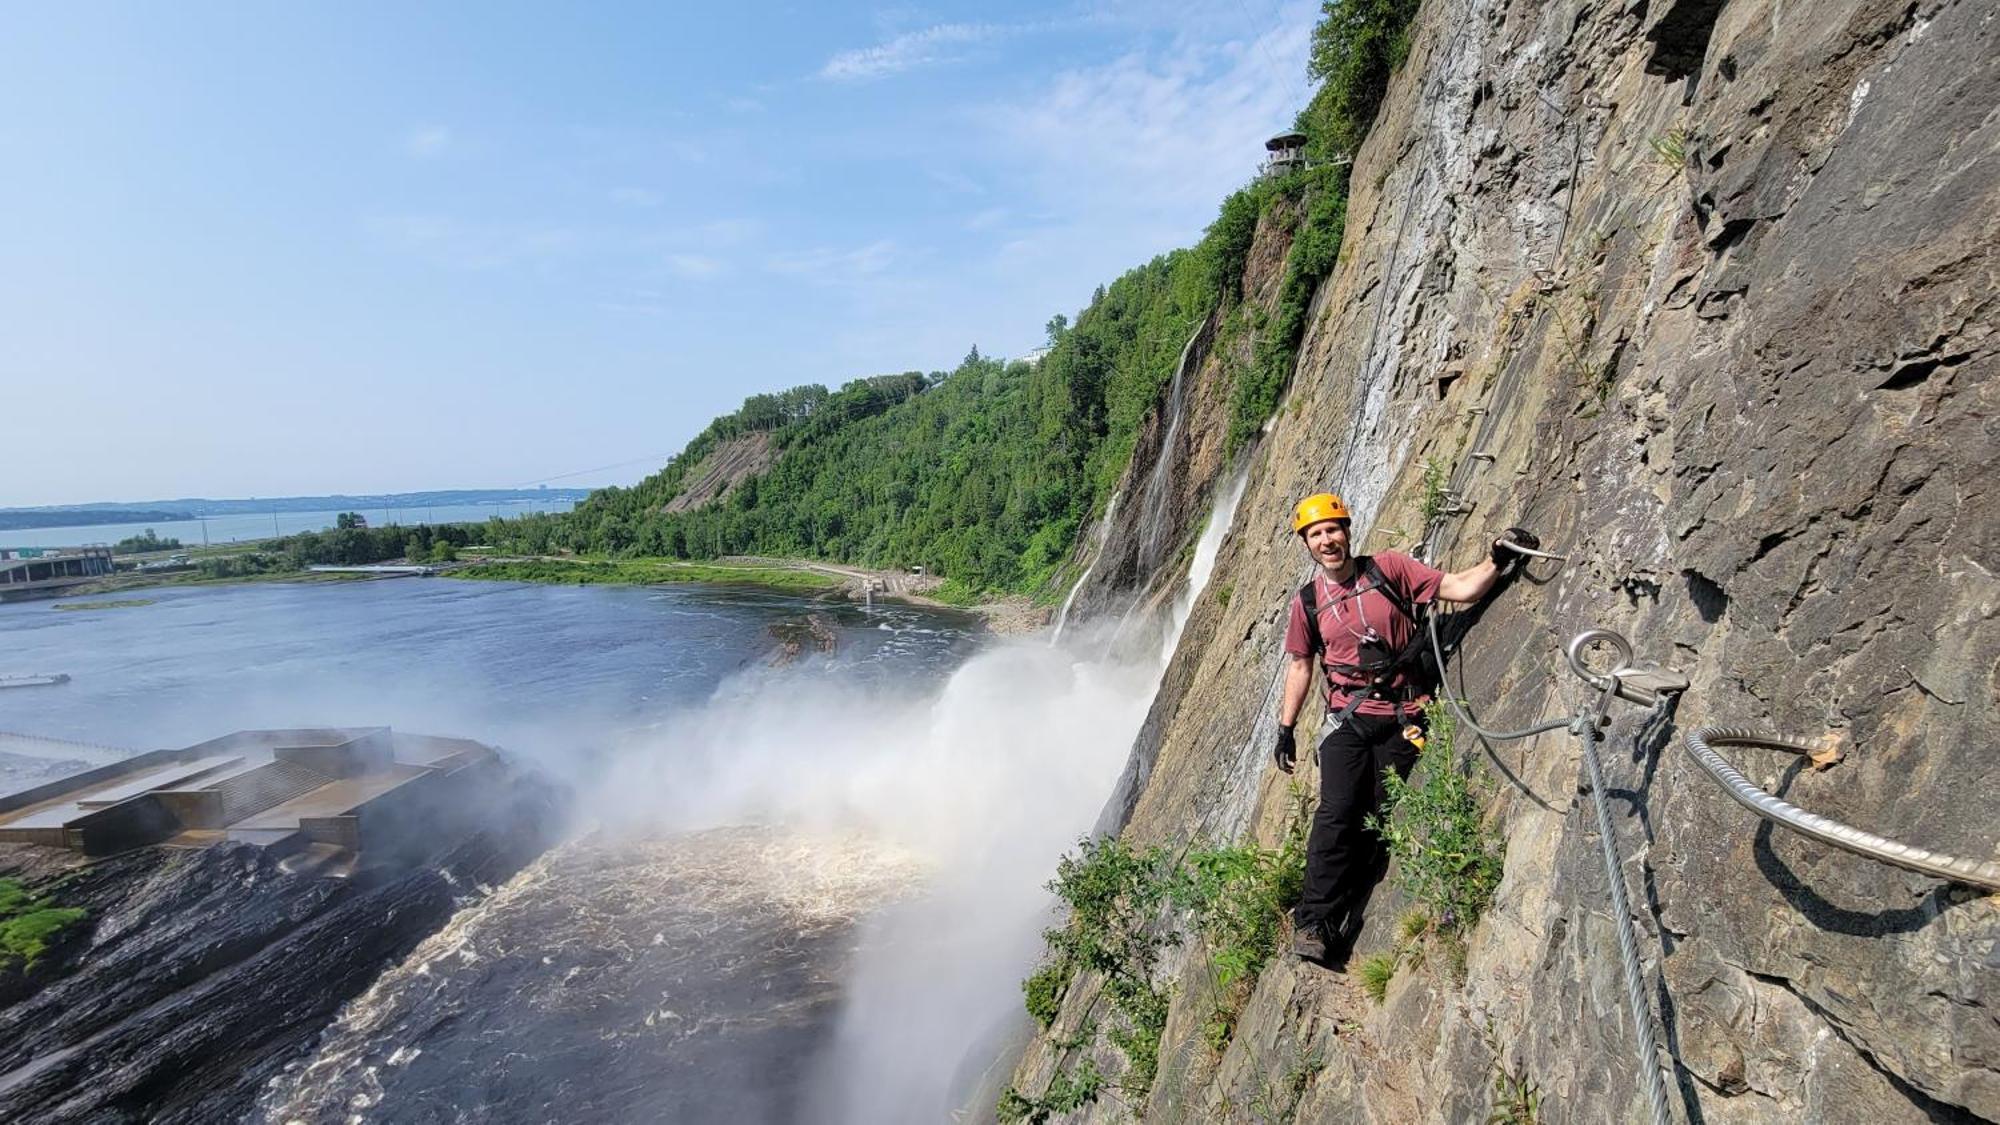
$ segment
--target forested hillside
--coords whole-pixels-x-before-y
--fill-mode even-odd
[[[1312,294],[1334,266],[1346,216],[1347,154],[1366,132],[1389,74],[1402,57],[1413,0],[1376,0],[1336,8],[1316,31],[1312,67],[1321,87],[1298,121],[1314,163],[1281,179],[1260,179],[1229,197],[1197,246],[1161,256],[1100,288],[1073,324],[1059,314],[1048,325],[1050,350],[1039,363],[995,360],[973,350],[954,371],[859,378],[834,392],[815,384],[749,397],[738,411],[714,421],[662,470],[632,487],[601,489],[571,514],[528,517],[493,528],[494,545],[516,551],[695,558],[748,554],[814,557],[873,566],[924,566],[947,577],[954,592],[1047,592],[1085,523],[1105,505],[1192,334],[1212,320],[1223,343],[1249,343],[1231,376],[1229,444],[1234,449],[1256,434],[1289,382]],[[767,472],[733,487],[720,502],[673,512],[667,509],[723,442],[754,431],[768,431],[776,456]],[[1242,301],[1244,263],[1260,219],[1282,221],[1293,237],[1275,310]]]

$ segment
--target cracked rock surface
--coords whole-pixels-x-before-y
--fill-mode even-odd
[[[1369,550],[1425,547],[1447,570],[1471,564],[1502,527],[1528,525],[1570,562],[1537,564],[1483,607],[1452,676],[1490,722],[1511,727],[1572,710],[1583,696],[1558,655],[1568,636],[1596,624],[1630,636],[1640,658],[1678,667],[1694,686],[1659,724],[1621,704],[1602,756],[1676,1117],[1711,1122],[2000,1120],[2000,901],[1821,846],[1768,825],[1726,798],[1678,745],[1683,730],[1718,722],[1842,740],[1847,758],[1824,772],[1761,750],[1731,751],[1751,780],[1812,811],[1949,854],[1991,860],[2000,841],[2000,580],[2000,411],[2000,11],[1979,0],[1657,0],[1652,4],[1432,0],[1420,12],[1410,55],[1354,168],[1346,241],[1216,567],[1234,592],[1198,601],[1134,754],[1143,765],[1125,829],[1139,843],[1278,836],[1286,793],[1265,763],[1285,600],[1307,569],[1285,521],[1297,497],[1329,487],[1347,497]],[[1146,1120],[1483,1121],[1502,1075],[1534,1084],[1544,1121],[1642,1120],[1646,1112],[1597,839],[1573,738],[1458,748],[1489,786],[1487,805],[1508,857],[1498,900],[1471,936],[1463,982],[1437,964],[1401,971],[1376,1007],[1346,978],[1285,962],[1265,970],[1223,1051],[1199,1042],[1209,970],[1197,943],[1168,959],[1177,998]],[[1019,1063],[1016,1085],[1042,1090],[1094,992],[1086,984]],[[1426,531],[1418,511],[1425,461],[1441,464],[1466,511]],[[1360,953],[1388,949],[1400,904],[1385,886],[1372,903]],[[1121,1121],[1132,1109],[1107,1098],[1076,1118]]]

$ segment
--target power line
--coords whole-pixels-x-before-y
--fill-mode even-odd
[[[522,488],[606,471],[637,464],[662,464],[674,454],[668,453],[661,453],[631,459],[611,464],[563,473],[527,481],[510,487]]]
[[[1286,94],[1296,105],[1300,105],[1300,95],[1296,85],[1286,71],[1278,66],[1265,43],[1263,37],[1257,33],[1257,21],[1253,19],[1244,0],[1237,0],[1237,6],[1249,30],[1252,45],[1264,59],[1266,65],[1275,79],[1283,85]],[[1280,12],[1280,22],[1282,22],[1282,12]]]

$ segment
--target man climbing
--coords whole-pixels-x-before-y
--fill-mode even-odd
[[[1302,897],[1294,912],[1296,955],[1333,967],[1343,964],[1360,929],[1362,903],[1381,871],[1382,843],[1362,822],[1380,807],[1383,770],[1392,768],[1407,779],[1422,746],[1423,703],[1429,692],[1417,612],[1435,600],[1473,604],[1489,594],[1504,567],[1521,557],[1509,547],[1537,548],[1537,536],[1515,527],[1493,542],[1489,558],[1461,571],[1445,573],[1400,553],[1352,554],[1350,516],[1338,495],[1319,493],[1300,501],[1295,510],[1294,528],[1319,570],[1292,598],[1284,648],[1289,656],[1273,759],[1278,769],[1291,773],[1296,757],[1294,726],[1311,687],[1315,657],[1326,673],[1329,725],[1318,749],[1320,796],[1308,842],[1306,873]]]

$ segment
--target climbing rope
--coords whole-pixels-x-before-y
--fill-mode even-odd
[[[1607,630],[1591,629],[1576,635],[1567,651],[1571,667],[1589,676],[1581,661],[1582,649],[1599,640],[1623,651],[1619,667],[1607,674],[1593,711],[1579,710],[1573,729],[1580,742],[1599,834],[1600,849],[1605,868],[1631,1021],[1636,1039],[1639,1068],[1644,1080],[1654,1125],[1671,1125],[1654,1030],[1651,1005],[1647,1002],[1643,974],[1638,955],[1636,934],[1606,796],[1606,788],[1597,749],[1612,698],[1619,696],[1620,672],[1630,660],[1630,650],[1623,638]],[[1654,703],[1656,715],[1671,705],[1671,694],[1659,692]]]
[[[1637,1046],[1636,1053],[1654,1125],[1671,1125],[1653,1023],[1622,866],[1608,806],[1602,767],[1597,751],[1612,699],[1622,698],[1651,704],[1657,717],[1686,686],[1686,681],[1655,669],[1634,669],[1629,642],[1610,630],[1592,628],[1575,635],[1565,653],[1570,668],[1599,694],[1594,705],[1586,703],[1571,717],[1547,720],[1517,731],[1493,731],[1478,724],[1448,691],[1440,694],[1456,718],[1481,736],[1496,741],[1511,741],[1566,728],[1578,738],[1597,825],[1630,1016]],[[1618,655],[1611,672],[1593,673],[1583,660],[1584,651],[1598,643],[1608,644]],[[1444,657],[1435,614],[1428,621],[1433,652],[1442,670]]]
[[[1683,734],[1683,743],[1695,760],[1730,797],[1767,820],[1821,842],[1870,859],[1942,879],[2000,893],[2000,863],[1956,857],[1889,839],[1798,808],[1752,783],[1714,748],[1735,746],[1779,750],[1807,756],[1821,749],[1812,742],[1774,733],[1724,726],[1707,726]]]

